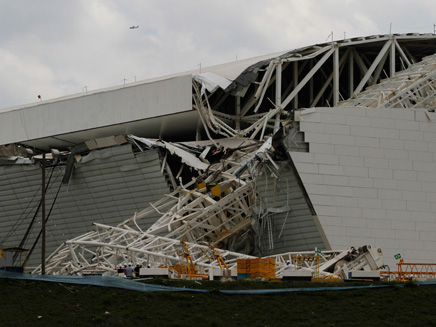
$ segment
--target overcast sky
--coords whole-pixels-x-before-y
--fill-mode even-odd
[[[436,0],[407,1],[403,0],[261,0],[85,0],[0,0],[0,108],[24,104],[38,101],[37,95],[47,99],[83,92],[85,86],[90,90],[151,78],[209,66],[324,42],[333,30],[334,39],[367,35],[412,32],[433,33],[436,20]],[[128,29],[134,25],[139,25],[138,29]]]

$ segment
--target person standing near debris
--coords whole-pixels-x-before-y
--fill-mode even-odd
[[[134,269],[135,277],[138,278],[139,278],[140,272],[140,266],[138,263]]]
[[[133,269],[130,263],[127,267],[125,267],[124,271],[125,277],[130,278],[132,277]]]

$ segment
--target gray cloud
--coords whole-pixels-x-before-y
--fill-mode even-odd
[[[391,24],[394,33],[419,32],[433,32],[433,19],[431,15],[436,9],[436,5],[431,1],[421,1],[418,6],[405,1],[315,0],[302,1],[290,0],[233,0],[213,1],[187,0],[183,1],[169,0],[86,0],[63,2],[52,0],[38,1],[18,0],[1,2],[0,18],[0,108],[36,101],[39,93],[46,99],[81,92],[84,86],[91,89],[129,82],[173,73],[207,66],[284,50],[288,50],[307,45],[324,42],[332,30],[336,39],[361,35],[388,33]],[[140,29],[130,30],[130,25],[140,25]]]

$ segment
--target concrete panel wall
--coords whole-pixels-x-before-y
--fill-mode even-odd
[[[97,222],[114,226],[131,217],[136,212],[143,210],[151,202],[157,201],[162,195],[170,192],[167,182],[160,171],[161,165],[158,150],[154,150],[134,155],[130,145],[125,145],[94,151],[76,165],[72,178],[68,186],[60,185],[64,172],[64,167],[57,167],[51,174],[51,169],[47,169],[47,181],[48,185],[46,205],[47,216],[51,210],[47,228],[47,256],[65,241],[72,238],[93,230],[92,222]],[[41,196],[41,170],[39,165],[14,165],[0,167],[0,247],[18,246],[36,212]],[[25,248],[31,248],[41,228],[41,210],[36,214],[35,221]],[[41,246],[39,241],[32,255],[29,264],[34,266],[40,263]],[[141,228],[147,228],[158,219],[156,214],[140,221]],[[57,200],[51,209],[54,200],[58,191]]]
[[[115,90],[99,92],[68,99],[56,101],[0,112],[0,144],[5,144],[19,142],[96,128],[172,114],[192,110],[192,80],[191,75],[187,75],[157,82],[126,87]]]
[[[333,249],[346,248],[351,245],[357,246],[368,244],[382,248],[386,261],[392,269],[396,268],[394,255],[400,252],[405,261],[426,262],[436,262],[436,120],[433,113],[429,113],[423,110],[354,108],[317,108],[315,113],[305,115],[300,127],[305,135],[305,141],[309,143],[309,153],[290,152],[328,239]]]

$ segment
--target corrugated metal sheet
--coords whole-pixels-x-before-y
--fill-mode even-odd
[[[59,194],[47,224],[47,255],[51,254],[54,250],[66,240],[92,230],[92,222],[98,222],[110,225],[116,225],[148,206],[149,202],[154,202],[170,191],[166,180],[161,171],[161,160],[157,149],[137,154],[133,153],[130,145],[123,145],[94,151],[80,162],[76,164],[70,184],[61,186]],[[0,243],[17,224],[16,229],[1,245],[8,246],[14,246],[19,244],[35,213],[41,197],[41,168],[37,165],[15,165],[0,167]],[[46,197],[46,212],[48,213],[58,190],[64,173],[64,167],[55,167],[53,173]],[[41,214],[39,211],[30,237],[25,247],[30,248],[36,238],[41,226]],[[40,263],[40,243],[34,251],[28,265],[34,266]],[[141,221],[141,227],[148,228],[158,217],[152,215]],[[47,182],[51,172],[51,168],[47,169]]]
[[[261,252],[263,256],[293,251],[303,251],[312,250],[316,247],[322,249],[326,248],[315,220],[298,185],[294,174],[288,165],[281,167],[279,179],[270,176],[267,172],[257,178],[256,184],[258,192],[263,208],[272,211],[284,211],[279,213],[269,212],[262,220],[262,225],[260,241]],[[282,210],[289,206],[291,210]]]

